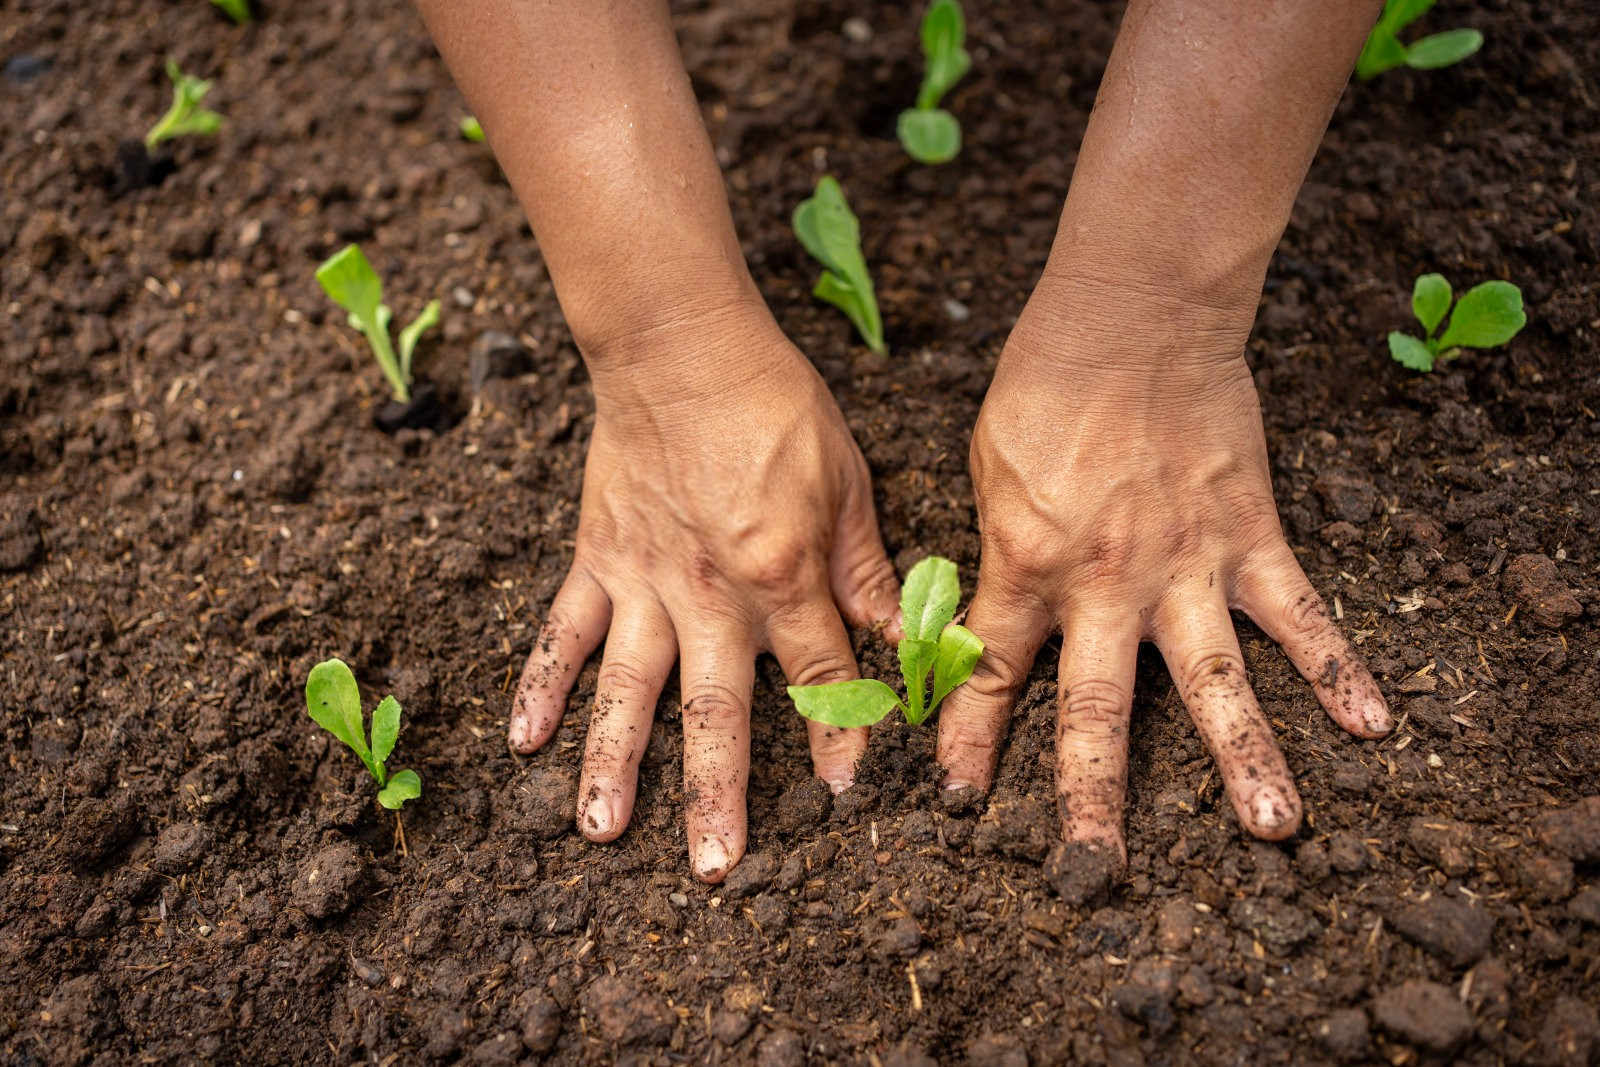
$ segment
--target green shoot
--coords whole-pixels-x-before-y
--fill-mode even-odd
[[[214,5],[226,13],[236,24],[243,25],[252,21],[252,15],[249,7],[248,0],[210,0]]]
[[[400,351],[397,359],[389,334],[391,311],[382,301],[382,282],[357,244],[350,244],[320,265],[315,277],[330,298],[348,313],[349,324],[366,336],[375,358],[391,386],[394,398],[401,403],[409,403],[412,357],[418,340],[423,332],[438,323],[441,302],[434,300],[400,333]]]
[[[921,25],[921,38],[925,61],[925,71],[915,108],[902,111],[897,122],[897,136],[908,154],[924,164],[945,163],[956,157],[961,147],[961,130],[958,120],[949,112],[938,107],[940,100],[970,68],[971,58],[964,48],[965,25],[962,7],[954,0],[932,0]]]
[[[1520,291],[1514,284],[1503,281],[1491,281],[1480,284],[1462,295],[1451,311],[1452,287],[1440,274],[1425,274],[1416,279],[1412,301],[1413,312],[1425,331],[1423,340],[1397,331],[1388,334],[1389,347],[1393,359],[1410,369],[1430,373],[1437,362],[1456,358],[1462,348],[1488,348],[1508,343],[1525,325],[1527,320]],[[1449,324],[1441,334],[1434,336],[1447,311],[1450,315]]]
[[[174,61],[169,60],[165,66],[165,72],[174,85],[173,102],[166,113],[147,133],[144,140],[147,149],[152,149],[166,140],[182,135],[215,135],[223,123],[222,116],[216,112],[202,107],[200,102],[212,87],[212,83],[183,73]]]
[[[787,692],[803,717],[837,727],[871,726],[899,707],[909,724],[921,725],[949,693],[969,679],[983,651],[984,643],[965,627],[952,622],[961,595],[956,564],[941,557],[927,557],[913,567],[903,588],[901,605],[905,635],[897,647],[907,697],[904,703],[888,684],[869,678],[810,686],[789,686]],[[931,672],[933,689],[931,700],[927,691]]]
[[[376,800],[386,809],[399,810],[406,801],[420,797],[422,789],[420,775],[409,769],[390,774],[384,764],[395,747],[400,727],[401,706],[392,695],[384,697],[372,714],[369,744],[365,734],[359,689],[351,669],[339,659],[330,659],[315,666],[310,672],[306,685],[307,710],[312,719],[355,752],[369,771],[379,790]]]
[[[882,324],[872,282],[860,245],[859,222],[850,209],[838,182],[829,175],[818,181],[814,195],[800,204],[793,214],[792,227],[807,251],[826,267],[813,290],[813,295],[837,307],[845,313],[870,348],[880,354],[886,352]]]
[[[459,132],[464,139],[475,143],[481,143],[485,141],[485,133],[479,121],[473,116],[462,117],[458,124]]]
[[[1476,53],[1483,44],[1483,35],[1475,29],[1456,29],[1427,36],[1407,46],[1398,40],[1399,33],[1429,10],[1436,0],[1386,0],[1382,14],[1367,39],[1357,63],[1356,72],[1361,80],[1366,81],[1386,71],[1403,65],[1416,69],[1431,70],[1453,65]]]

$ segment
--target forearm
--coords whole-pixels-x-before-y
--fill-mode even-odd
[[[511,0],[417,0],[422,16],[486,133],[531,222],[571,329],[591,364],[627,338],[667,330],[690,318],[721,315],[760,303],[737,243],[719,171],[676,46],[665,2],[528,3]]]

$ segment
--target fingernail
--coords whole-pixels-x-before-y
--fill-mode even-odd
[[[954,792],[964,789],[971,788],[970,783],[955,779],[947,779],[942,787],[945,792]]]
[[[601,836],[610,834],[618,821],[613,798],[608,795],[601,795],[591,799],[585,809],[583,817],[586,831],[590,836]]]
[[[1279,791],[1269,786],[1257,791],[1252,800],[1252,809],[1256,825],[1261,830],[1270,832],[1280,829],[1290,822],[1294,813],[1293,807]]]
[[[529,732],[527,721],[522,717],[514,717],[508,728],[508,743],[511,748],[521,750],[527,743]]]
[[[837,779],[829,779],[828,783],[830,790],[833,795],[838,795],[843,793],[852,787],[854,783],[853,778],[848,777]]]
[[[695,862],[696,876],[705,881],[719,880],[726,872],[730,865],[730,854],[727,847],[719,837],[708,835],[702,838],[696,852]]]
[[[1369,732],[1378,735],[1386,735],[1392,731],[1393,723],[1390,714],[1384,708],[1374,708],[1369,711],[1366,719]]]

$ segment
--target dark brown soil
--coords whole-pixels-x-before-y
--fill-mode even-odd
[[[803,731],[767,661],[756,693],[751,857],[718,889],[691,880],[682,840],[679,708],[669,692],[646,754],[635,825],[614,846],[587,846],[569,827],[593,666],[555,745],[526,761],[505,750],[507,691],[568,562],[592,401],[537,251],[491,157],[453,134],[463,106],[414,15],[394,3],[275,4],[256,26],[234,29],[201,0],[12,0],[0,25],[0,181],[0,730],[0,1045],[5,1063],[581,1061],[925,1064],[1380,1062],[1592,1064],[1600,1038],[1600,799],[1600,661],[1599,114],[1600,12],[1585,0],[1441,3],[1426,24],[1479,26],[1489,45],[1461,67],[1355,85],[1342,103],[1273,267],[1250,356],[1260,383],[1287,532],[1402,715],[1391,740],[1359,744],[1331,725],[1275,647],[1241,623],[1252,678],[1305,793],[1306,828],[1283,847],[1246,841],[1219,795],[1220,782],[1156,659],[1143,662],[1134,730],[1128,870],[1110,879],[1051,852],[1052,652],[1040,656],[990,798],[939,796],[929,730],[880,729],[856,789],[833,802],[809,776]],[[966,442],[994,359],[1044,259],[1120,9],[1114,3],[972,3],[974,73],[950,96],[967,148],[949,167],[913,166],[891,132],[918,79],[914,5],[762,2],[685,8],[678,23],[754,270],[781,322],[833,385],[875,472],[885,535],[901,566],[936,550],[976,573]],[[420,359],[460,422],[444,432],[374,430],[382,378],[311,279],[315,263],[350,238],[364,242],[402,322],[439,295],[446,317]],[[1522,284],[1531,324],[1514,343],[1422,378],[1389,362],[1382,334],[1406,324],[1410,281],[1423,270]],[[336,653],[410,714],[396,758],[422,772],[427,793],[405,813],[404,856],[356,761],[307,722],[300,690],[309,666]],[[815,272],[788,231],[787,215],[824,169],[840,177],[860,215],[894,353],[872,357],[808,291]],[[179,142],[161,184],[118,193],[117,147],[165,109],[165,56],[206,77],[229,124],[215,140]],[[488,329],[521,338],[532,370],[472,389],[468,354]],[[893,660],[862,635],[867,669],[890,676]]]

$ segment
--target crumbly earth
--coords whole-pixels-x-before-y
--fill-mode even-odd
[[[6,1063],[375,1062],[1052,1063],[1594,1063],[1600,978],[1600,572],[1600,312],[1600,11],[1583,0],[1440,4],[1424,26],[1476,25],[1489,41],[1480,56],[1438,73],[1396,71],[1346,94],[1273,264],[1249,356],[1262,392],[1279,502],[1290,541],[1390,695],[1401,725],[1380,744],[1342,736],[1275,648],[1241,620],[1247,667],[1306,799],[1305,829],[1283,846],[1245,840],[1157,658],[1142,660],[1134,725],[1127,869],[1053,846],[1051,648],[1025,690],[992,796],[940,796],[930,730],[879,729],[856,788],[836,800],[810,778],[803,731],[765,660],[755,696],[750,856],[722,888],[689,878],[681,826],[680,706],[669,691],[649,741],[635,824],[614,846],[585,845],[570,823],[594,674],[588,668],[556,744],[527,760],[505,750],[508,690],[569,560],[592,400],[536,247],[488,152],[454,135],[463,106],[413,13],[375,0],[272,5],[242,30],[200,2],[13,0],[1,25],[0,724],[0,1055]],[[833,386],[875,473],[885,536],[901,567],[936,550],[975,574],[977,544],[964,451],[993,361],[1043,262],[1120,10],[1114,3],[970,4],[974,72],[949,96],[967,147],[948,167],[912,165],[891,132],[918,79],[914,4],[762,1],[683,6],[677,22],[754,272],[780,321]],[[402,322],[438,295],[445,320],[420,357],[454,425],[380,434],[381,376],[311,279],[318,260],[353,238],[364,242]],[[1389,362],[1382,335],[1407,325],[1410,281],[1433,269],[1462,286],[1506,276],[1524,287],[1531,325],[1514,343],[1418,377]],[[359,763],[307,722],[300,690],[310,665],[335,653],[408,710],[397,758],[426,782],[403,825],[376,807]],[[893,351],[877,358],[807,292],[816,272],[788,231],[788,214],[825,170],[841,177],[861,220]],[[228,126],[148,167],[120,148],[167,106],[166,56],[209,78]],[[861,634],[865,669],[892,678],[893,656]]]

